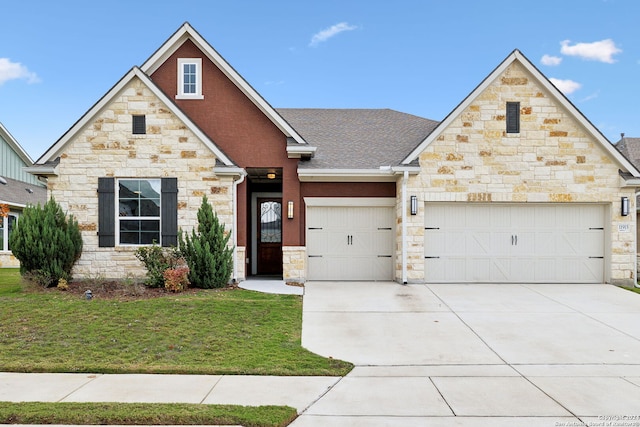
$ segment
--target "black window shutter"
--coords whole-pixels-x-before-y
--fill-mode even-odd
[[[98,227],[99,247],[115,247],[115,179],[108,177],[102,177],[98,179]]]
[[[520,102],[507,102],[506,107],[506,129],[507,133],[520,133]]]
[[[135,134],[146,134],[146,116],[144,115],[133,115],[132,118],[132,133]]]
[[[161,183],[161,241],[163,247],[177,246],[178,223],[177,206],[177,195],[178,191],[177,184],[177,178],[162,178]]]

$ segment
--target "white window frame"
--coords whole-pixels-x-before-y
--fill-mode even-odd
[[[150,246],[154,243],[120,243],[121,229],[121,221],[131,220],[134,221],[158,221],[158,240],[154,242],[156,245],[161,246],[162,234],[162,224],[161,220],[162,214],[162,195],[161,191],[162,187],[162,183],[160,178],[148,178],[122,178],[116,179],[115,188],[115,205],[116,213],[115,238],[116,246]],[[120,181],[157,181],[158,185],[158,200],[159,198],[158,212],[158,216],[120,216]]]
[[[10,252],[8,247],[9,229],[9,217],[15,217],[15,222],[17,225],[19,215],[14,212],[10,212],[7,217],[0,217],[0,220],[2,227],[0,231],[2,234],[2,241],[3,245],[0,248],[0,252]]]
[[[177,92],[176,99],[204,99],[202,92],[202,58],[180,58],[176,61],[178,62],[177,71]],[[195,65],[196,91],[195,93],[184,93],[184,76],[183,67],[188,64],[192,64]]]

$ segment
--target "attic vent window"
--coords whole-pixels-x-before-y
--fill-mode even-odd
[[[146,116],[144,115],[133,115],[132,118],[132,133],[135,134],[146,134]]]
[[[520,102],[507,102],[506,107],[506,133],[520,133]]]
[[[202,90],[202,58],[179,58],[178,61],[177,79],[178,83],[176,99],[203,99]]]

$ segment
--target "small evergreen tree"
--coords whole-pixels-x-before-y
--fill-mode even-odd
[[[82,251],[82,238],[77,222],[71,214],[68,219],[61,208],[52,197],[44,206],[29,206],[24,209],[9,239],[10,246],[13,254],[20,262],[20,271],[22,275],[31,275],[46,287],[56,285],[59,279],[70,280],[73,266],[80,256]]]
[[[197,214],[198,222],[198,232],[192,230],[190,235],[181,232],[179,238],[180,250],[187,262],[189,269],[189,281],[192,287],[201,288],[221,288],[228,284],[232,273],[233,259],[233,250],[227,246],[231,234],[225,234],[224,224],[220,223],[216,214],[209,203],[207,197],[203,196],[202,204]]]

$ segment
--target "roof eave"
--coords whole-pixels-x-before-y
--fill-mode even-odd
[[[301,182],[394,182],[398,179],[390,167],[384,167],[377,169],[314,169],[298,168],[298,177]]]

